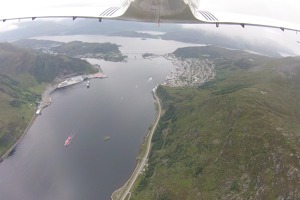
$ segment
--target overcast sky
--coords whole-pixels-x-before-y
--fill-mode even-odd
[[[208,10],[239,13],[244,14],[258,15],[261,16],[284,20],[300,24],[300,0],[200,0],[200,5]]]
[[[274,19],[283,20],[294,23],[300,24],[300,0],[200,0],[201,10],[228,12],[265,17],[269,17]],[[17,17],[29,12],[39,9],[51,8],[60,9],[58,8],[66,9],[69,7],[75,6],[82,10],[89,6],[96,7],[106,2],[106,4],[111,4],[119,2],[124,0],[51,0],[46,1],[40,0],[6,0],[1,2],[0,11],[0,16],[6,16]],[[236,35],[255,41],[261,40],[266,37],[275,40],[292,48],[296,53],[300,55],[300,46],[297,42],[300,38],[300,33],[296,34],[295,32],[287,31],[283,32],[280,30],[269,28],[246,27],[245,30],[239,26],[221,26],[218,28],[212,25],[193,25],[185,27],[209,30],[229,35],[230,36],[235,37]],[[5,31],[18,27],[18,21],[8,22],[0,23],[0,31]]]
[[[300,0],[200,0],[200,6],[203,7],[203,10],[223,12],[228,12],[272,18],[277,20],[281,20],[297,24],[300,24]],[[266,38],[277,42],[292,49],[296,54],[300,55],[300,44],[296,42],[300,40],[300,34],[292,31],[286,31],[282,32],[281,30],[271,28],[253,27],[245,27],[244,29],[240,26],[227,26],[223,25],[218,28],[208,25],[203,25],[199,26],[187,26],[190,28],[195,28],[200,29],[209,30],[227,35],[231,37],[235,37],[237,36],[249,40],[253,42],[258,42],[262,41]]]

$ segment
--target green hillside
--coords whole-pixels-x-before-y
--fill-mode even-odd
[[[41,95],[47,84],[51,83],[56,77],[71,74],[82,74],[91,73],[96,71],[90,64],[85,61],[79,59],[71,58],[64,56],[53,56],[44,54],[31,50],[17,47],[8,43],[0,43],[0,126],[0,155],[3,155],[8,148],[17,141],[17,140],[26,128],[29,122],[36,110],[36,102],[41,99]]]
[[[66,43],[56,47],[51,48],[55,53],[62,54],[74,57],[87,57],[101,59],[108,61],[113,61],[118,62],[125,61],[127,57],[128,56],[125,56],[120,52],[119,47],[117,44],[113,44],[108,42],[106,43],[90,43],[78,41],[71,41],[73,42]]]
[[[264,57],[243,52],[231,51],[213,47],[196,47],[192,49],[187,47],[174,52],[180,58],[193,54],[197,58],[204,54],[214,61],[217,74],[215,79],[197,88],[181,88],[159,87],[157,91],[162,101],[165,112],[153,137],[153,144],[148,166],[136,185],[131,199],[155,199],[160,200],[205,199],[300,199],[299,185],[300,177],[300,145],[300,57],[276,59]]]

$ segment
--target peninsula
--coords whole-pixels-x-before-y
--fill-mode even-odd
[[[41,52],[52,55],[65,55],[70,57],[79,58],[92,58],[115,62],[126,62],[127,56],[122,54],[120,50],[118,45],[109,42],[105,43],[91,43],[78,41],[74,41],[66,43],[47,40],[28,39],[19,40],[14,42],[13,43],[21,47],[35,49]]]

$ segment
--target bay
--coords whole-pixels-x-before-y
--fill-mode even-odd
[[[124,184],[131,175],[135,167],[137,154],[150,125],[154,122],[155,115],[154,102],[151,91],[156,85],[164,82],[165,78],[174,68],[171,62],[161,57],[150,59],[143,59],[139,53],[152,51],[147,45],[143,46],[139,40],[135,38],[135,44],[140,44],[139,51],[129,58],[127,63],[117,63],[102,61],[94,59],[88,59],[89,62],[99,64],[108,78],[104,79],[94,79],[90,81],[91,87],[87,88],[84,82],[62,89],[56,90],[52,95],[52,105],[42,111],[42,115],[37,118],[24,138],[17,147],[15,153],[0,164],[0,191],[1,199],[26,200],[41,199],[50,200],[55,199],[59,200],[110,199],[112,192]],[[74,136],[68,148],[64,146],[64,142],[68,136]],[[84,37],[89,38],[88,36],[66,37],[71,40],[80,40],[85,41]],[[175,48],[177,44],[169,42],[169,48]],[[130,48],[123,42],[123,48],[129,52]],[[110,141],[103,141],[106,136],[110,137]],[[161,53],[165,53],[163,42]]]

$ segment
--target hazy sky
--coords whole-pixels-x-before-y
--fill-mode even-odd
[[[238,13],[245,14],[257,15],[265,17],[270,17],[297,23],[300,24],[300,0],[200,0],[200,5],[209,10]]]
[[[242,14],[273,18],[290,22],[300,24],[300,0],[200,0],[199,4],[200,4],[202,10],[225,12],[230,12]],[[106,2],[107,5],[119,2],[124,0],[50,0],[46,1],[40,0],[6,0],[1,2],[0,11],[0,16],[20,17],[25,13],[37,12],[36,11],[50,8],[55,10],[60,9],[66,9],[70,7],[74,7],[79,10],[82,11],[88,10],[88,7],[96,8],[100,5]],[[217,28],[213,25],[194,25],[185,27],[189,28],[206,29],[226,34],[233,37],[238,36],[246,38],[255,42],[267,37],[267,38],[272,39],[289,46],[300,55],[300,45],[295,41],[300,40],[300,33],[296,34],[295,32],[287,31],[283,32],[279,30],[268,28],[245,27],[245,30],[239,26],[221,26]],[[1,23],[0,24],[0,31],[6,31],[17,27],[19,22],[18,21]]]
[[[263,16],[267,16],[293,22],[300,24],[300,0],[199,0],[201,8],[201,10],[216,11],[231,12],[245,14],[249,14]],[[104,4],[108,5],[112,5],[116,3],[124,1],[125,0],[46,0],[7,0],[1,1],[0,12],[0,18],[3,16],[21,16],[25,13],[34,13],[38,10],[42,10],[50,8],[54,8],[57,9],[62,8],[66,9],[71,7],[75,7],[79,8],[82,12],[86,9],[93,7],[98,7]]]
[[[241,14],[252,15],[271,18],[281,20],[300,25],[300,0],[200,0],[200,6],[205,10],[211,11],[226,12],[231,12]],[[247,27],[243,28],[240,26],[226,26],[224,25],[217,28],[215,26],[205,25],[199,26],[188,26],[186,27],[200,29],[209,30],[227,35],[231,37],[240,37],[252,41],[253,43],[258,42],[263,42],[265,38],[272,40],[290,48],[297,54],[300,55],[300,44],[296,42],[300,40],[300,34],[292,31],[286,31],[282,32],[281,30],[271,28],[253,27]]]

